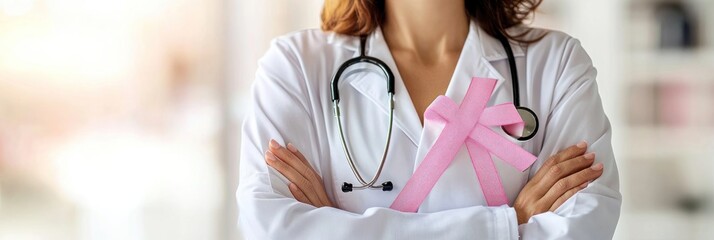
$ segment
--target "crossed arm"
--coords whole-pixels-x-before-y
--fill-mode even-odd
[[[587,143],[583,141],[562,151],[548,159],[531,180],[527,183],[514,202],[514,206],[519,224],[527,223],[531,216],[548,211],[553,212],[577,192],[585,188],[589,182],[599,177],[603,171],[602,163],[594,164],[595,154],[591,152],[587,154]],[[311,166],[303,154],[289,142],[286,147],[281,145],[276,140],[272,140],[268,143],[269,149],[265,154],[265,160],[267,164],[275,169],[289,180],[289,190],[297,201],[317,207],[335,207],[327,195],[321,178]]]

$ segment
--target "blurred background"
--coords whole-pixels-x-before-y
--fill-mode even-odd
[[[109,239],[240,239],[240,229],[236,225],[235,191],[237,178],[240,125],[258,59],[267,49],[270,39],[299,29],[318,27],[322,0],[122,0],[0,0],[0,240]],[[614,129],[613,143],[620,171],[623,208],[615,239],[714,239],[713,175],[714,133],[714,14],[713,0],[545,0],[532,25],[564,31],[581,40],[599,71],[599,89]]]

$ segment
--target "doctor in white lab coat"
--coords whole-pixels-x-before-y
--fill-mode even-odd
[[[396,74],[394,131],[384,170],[378,182],[393,181],[394,191],[369,190],[341,191],[342,182],[357,182],[345,158],[332,108],[329,81],[343,62],[360,54],[360,38],[316,29],[296,32],[276,39],[260,62],[253,88],[253,102],[243,125],[240,164],[240,180],[237,195],[241,228],[247,239],[519,239],[612,239],[619,216],[621,201],[617,169],[611,145],[611,127],[603,110],[596,82],[596,72],[589,57],[577,40],[561,32],[533,29],[524,37],[543,38],[527,45],[511,42],[520,79],[521,105],[532,108],[540,119],[540,130],[533,139],[522,142],[511,140],[539,158],[528,170],[521,172],[493,157],[510,204],[501,206],[487,206],[468,153],[464,145],[415,214],[400,212],[389,207],[435,141],[443,126],[426,120],[422,123],[385,39],[383,28],[377,26],[367,37],[366,54],[384,61]],[[362,70],[357,66],[339,84],[344,131],[359,170],[367,179],[371,178],[379,165],[388,126],[388,105],[385,81],[380,72]],[[467,23],[468,30],[456,65],[444,94],[460,104],[473,77],[493,78],[498,82],[487,106],[513,101],[512,87],[506,52],[498,40],[487,33],[474,18]],[[541,210],[533,209],[536,201],[520,194],[537,192],[536,180],[557,172],[552,167],[567,154],[584,162],[585,149],[574,151],[573,145],[583,140],[587,142],[587,152],[595,154],[594,162],[576,170],[598,172],[590,183],[566,186],[556,202]],[[289,178],[275,167],[277,162],[267,161],[269,155],[284,167],[290,165],[277,148],[284,149],[289,142],[293,155],[302,157],[320,179],[319,195],[305,196]],[[506,138],[512,139],[499,128],[492,129]],[[524,27],[511,27],[509,33],[522,31]],[[280,147],[269,147],[272,138]],[[538,171],[548,165],[550,171]],[[529,214],[522,214],[524,204]],[[541,189],[542,196],[549,189]]]

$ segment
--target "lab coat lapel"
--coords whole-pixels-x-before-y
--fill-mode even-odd
[[[395,75],[395,98],[394,123],[397,128],[402,130],[415,146],[419,140],[422,129],[422,126],[407,90],[399,73],[395,62],[379,28],[372,33],[368,40],[366,54],[379,59],[386,63]],[[356,76],[354,81],[349,82],[355,89],[369,99],[381,109],[385,114],[389,114],[389,106],[388,95],[386,91],[385,78],[381,73],[377,74],[370,74],[362,73],[362,76]],[[359,44],[355,53],[355,57],[359,55]]]

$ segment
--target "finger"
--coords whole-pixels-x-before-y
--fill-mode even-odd
[[[602,163],[597,163],[590,167],[573,174],[562,179],[557,182],[551,188],[545,195],[541,200],[545,201],[551,205],[560,197],[567,191],[571,189],[576,186],[586,183],[595,179],[602,175],[603,169]]]
[[[282,160],[281,160],[271,152],[267,150],[265,158],[268,164],[279,172],[284,176],[291,182],[297,185],[308,198],[312,202],[320,202],[319,198],[316,195],[311,183],[296,170]]]
[[[317,179],[321,181],[319,182],[322,182],[321,176],[318,174],[307,160],[306,158],[293,144],[289,143],[288,143],[286,147],[289,151],[299,159],[304,165],[309,167],[309,170],[311,170]]]
[[[586,187],[587,187],[588,183],[584,183],[579,186],[571,189],[566,192],[554,202],[549,211],[554,212],[566,201],[576,194],[578,192]]]
[[[539,194],[541,194],[536,197],[541,197],[558,181],[577,172],[587,168],[591,166],[595,159],[595,153],[588,153],[581,156],[568,160],[562,162],[550,168],[545,176],[541,180],[538,185],[534,187]]]
[[[315,191],[313,192],[305,193],[312,198],[313,193],[320,201],[324,205],[331,205],[331,204],[324,190],[323,184],[319,176],[309,164],[306,160],[302,160],[291,151],[277,143],[275,140],[271,140],[269,145],[270,151],[275,155],[281,160],[285,162],[295,169],[305,178],[309,181]]]
[[[551,167],[556,165],[561,162],[571,159],[584,154],[586,152],[588,144],[584,141],[582,141],[575,145],[569,147],[565,149],[550,157],[540,168],[536,173],[536,174],[532,179],[538,182],[546,175],[548,171]]]
[[[306,158],[292,143],[288,143],[287,145],[287,149],[300,159],[304,164],[305,165],[309,167],[313,174],[316,178],[319,184],[319,186],[324,186],[323,183],[321,176],[314,170],[309,163]],[[323,203],[329,206],[333,206],[327,195],[326,192],[317,190],[317,192]]]
[[[315,204],[311,202],[310,201],[304,193],[300,190],[298,186],[293,183],[290,183],[289,185],[289,189],[292,194],[295,198],[297,200],[300,202],[307,204],[309,204],[315,206]]]
[[[281,160],[282,160],[298,171],[302,176],[310,180],[314,172],[308,164],[304,164],[298,157],[287,149],[283,147],[278,143],[274,140],[271,140],[269,144],[270,153],[271,152]]]
[[[288,143],[286,147],[288,150],[296,156],[297,156],[300,161],[304,164],[309,166],[310,165],[309,163],[304,156],[292,143]]]

